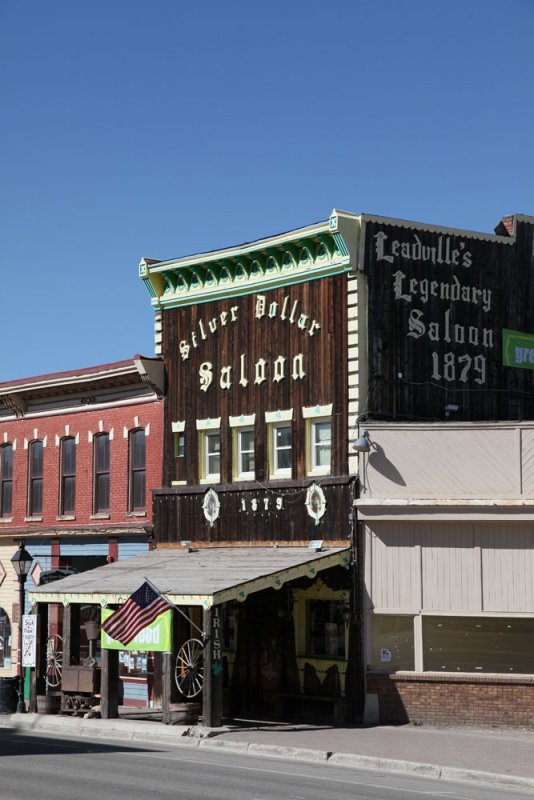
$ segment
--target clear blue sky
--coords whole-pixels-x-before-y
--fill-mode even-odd
[[[136,272],[141,256],[166,259],[250,240],[328,218],[332,207],[488,231],[507,213],[534,214],[534,0],[455,0],[337,0],[190,2],[169,0],[0,0],[0,224],[2,269],[0,381],[153,353],[153,317],[148,295]]]

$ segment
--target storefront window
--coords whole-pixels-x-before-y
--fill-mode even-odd
[[[414,671],[414,616],[388,615],[373,615],[372,620],[372,649],[369,669],[378,672],[393,672],[399,670]]]
[[[424,616],[422,621],[423,631],[424,671],[511,673],[534,674],[534,619],[515,618],[463,617],[446,617]]]
[[[6,611],[0,607],[0,668],[11,668],[11,626],[9,618]]]
[[[308,651],[309,655],[336,657],[345,657],[345,626],[342,614],[343,605],[337,601],[328,601],[314,600],[308,602]]]
[[[119,673],[121,677],[140,678],[146,678],[149,672],[148,663],[149,653],[138,651],[119,651]]]

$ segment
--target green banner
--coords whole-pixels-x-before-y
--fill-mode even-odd
[[[172,652],[172,611],[168,610],[162,614],[150,625],[142,629],[127,646],[113,639],[103,630],[101,630],[101,647],[105,649],[148,652],[152,651],[163,652]],[[102,609],[101,616],[101,622],[103,622],[114,612],[110,609]]]
[[[531,334],[507,329],[503,329],[503,365],[519,368],[534,370],[534,334]]]

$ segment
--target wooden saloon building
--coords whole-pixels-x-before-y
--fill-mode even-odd
[[[167,371],[164,429],[163,486],[153,492],[154,552],[60,581],[54,593],[35,590],[35,602],[62,596],[65,603],[118,604],[139,586],[145,576],[176,603],[172,645],[160,656],[163,720],[170,721],[174,702],[202,698],[204,722],[215,725],[223,714],[291,716],[298,713],[343,720],[461,724],[533,724],[534,703],[534,217],[505,217],[492,234],[334,211],[328,221],[244,245],[165,262],[142,259],[139,272],[149,291],[156,316],[156,347]],[[114,654],[103,649],[103,712],[112,715]]]
[[[303,713],[345,721],[361,714],[363,699],[359,627],[355,623],[357,601],[355,579],[356,546],[353,515],[358,460],[350,444],[355,438],[359,385],[357,288],[355,274],[357,218],[335,210],[326,222],[231,248],[169,261],[141,260],[139,271],[151,297],[156,319],[156,353],[162,356],[167,374],[164,426],[163,486],[153,492],[154,552],[65,579],[33,593],[33,600],[46,603],[61,594],[64,604],[94,603],[108,607],[121,603],[147,578],[178,607],[173,613],[172,646],[159,656],[163,721],[171,721],[175,704],[201,701],[204,723],[217,724],[224,714],[290,716]],[[102,713],[112,717],[116,712],[115,687],[118,655],[114,650],[102,648]]]

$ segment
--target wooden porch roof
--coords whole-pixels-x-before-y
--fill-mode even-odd
[[[334,566],[349,567],[351,558],[350,549],[333,547],[317,551],[302,547],[254,547],[201,548],[196,550],[187,548],[156,550],[72,576],[32,590],[29,594],[32,603],[99,604],[103,607],[113,604],[122,604],[147,578],[164,595],[177,605],[201,606],[207,608],[232,600],[244,601],[249,594],[268,588],[280,589],[285,583],[303,577],[314,578],[319,572]]]

